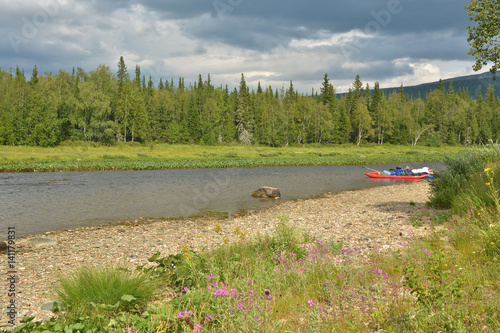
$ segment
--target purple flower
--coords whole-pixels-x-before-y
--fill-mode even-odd
[[[309,304],[311,308],[312,306],[313,308],[314,304],[313,300],[310,300],[306,302],[310,303]]]
[[[266,289],[264,291],[265,295],[270,295],[270,290]]]

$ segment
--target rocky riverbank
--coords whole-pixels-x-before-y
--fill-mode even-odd
[[[358,256],[365,256],[371,251],[390,250],[399,248],[405,243],[430,233],[430,228],[425,225],[416,228],[410,223],[411,219],[419,210],[423,210],[429,194],[429,185],[427,180],[324,195],[318,198],[285,202],[268,209],[243,216],[234,216],[226,219],[202,218],[164,221],[136,220],[117,225],[91,227],[27,237],[19,240],[16,245],[16,300],[18,316],[17,323],[25,315],[34,316],[38,319],[51,316],[52,312],[40,310],[42,305],[55,299],[53,288],[59,274],[72,271],[83,265],[121,264],[128,266],[144,265],[155,252],[160,251],[162,256],[180,252],[182,244],[195,249],[201,246],[214,247],[225,238],[235,239],[234,230],[238,227],[250,237],[259,232],[264,233],[272,232],[281,217],[286,217],[291,224],[322,240],[343,240],[345,248],[355,250]],[[0,324],[7,323],[6,309],[9,299],[3,290],[0,294],[1,315]],[[0,253],[1,257],[0,276],[7,276],[8,268],[5,254]],[[223,228],[220,234],[214,231],[215,222]]]

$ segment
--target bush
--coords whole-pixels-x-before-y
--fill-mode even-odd
[[[500,155],[500,145],[496,144],[491,144],[486,146],[474,149],[467,153],[461,154],[454,158],[450,158],[445,161],[446,170],[434,173],[435,179],[430,183],[431,187],[431,195],[429,203],[432,207],[443,209],[447,209],[451,208],[453,200],[464,190],[468,181],[476,174],[482,172],[488,163],[493,163]]]

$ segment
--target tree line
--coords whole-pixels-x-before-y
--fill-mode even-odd
[[[347,94],[337,95],[328,75],[324,75],[320,91],[309,94],[298,94],[291,81],[288,87],[262,87],[260,81],[256,90],[250,90],[242,73],[239,87],[229,91],[227,86],[213,86],[209,74],[205,80],[199,74],[198,81],[186,85],[182,77],[177,82],[160,80],[156,86],[141,73],[140,66],[136,65],[132,79],[121,56],[116,75],[104,64],[89,73],[80,68],[70,73],[62,70],[55,75],[48,73],[39,76],[36,65],[29,81],[17,66],[15,73],[0,69],[0,144],[10,145],[54,146],[64,141],[86,141],[113,144],[119,142],[148,142],[189,143],[210,145],[235,142],[273,146],[283,146],[295,144],[324,143],[334,144],[370,142],[380,144],[388,143],[418,145],[462,144],[467,145],[500,140],[500,98],[495,96],[493,86],[475,100],[470,98],[467,90],[454,91],[452,84],[447,87],[440,81],[439,87],[422,98],[411,99],[406,95],[402,86],[392,93],[384,93],[376,82],[373,90],[362,82],[357,75]]]

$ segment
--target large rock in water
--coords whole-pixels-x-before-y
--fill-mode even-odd
[[[279,189],[272,187],[267,186],[263,186],[260,188],[252,192],[252,196],[258,198],[280,198],[281,196]]]

